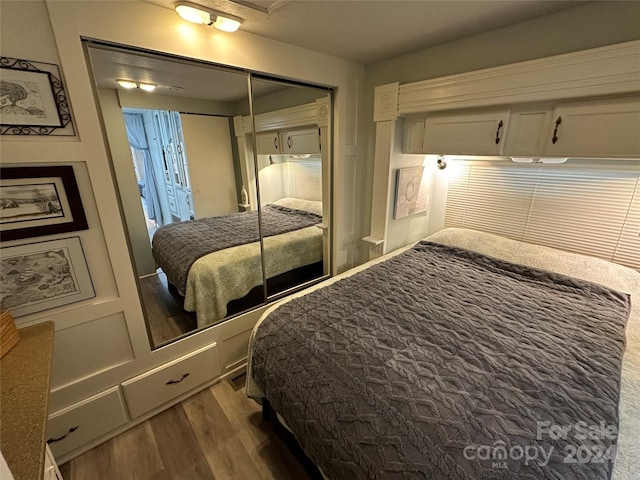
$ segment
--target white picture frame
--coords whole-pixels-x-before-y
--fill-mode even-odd
[[[411,167],[398,169],[396,177],[396,195],[394,207],[394,219],[401,219],[413,215],[426,212],[428,204],[429,193],[424,181],[424,167]]]

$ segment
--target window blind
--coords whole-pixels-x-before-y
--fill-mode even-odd
[[[545,166],[538,167],[473,165],[466,163],[449,179],[445,219],[445,226],[472,228],[527,242],[598,257],[640,270],[640,173],[625,171],[583,170]]]

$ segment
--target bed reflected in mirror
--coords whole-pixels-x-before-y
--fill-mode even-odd
[[[322,199],[328,196],[329,148],[324,155],[319,148],[324,136],[328,146],[330,113],[330,91],[263,79],[251,79],[251,74],[210,64],[91,42],[87,48],[120,198],[121,214],[127,235],[152,349],[265,304],[271,298],[327,274],[329,270],[328,202]],[[302,153],[287,147],[302,131],[313,146]],[[156,86],[154,90],[124,89],[117,82],[120,78]],[[264,150],[265,135],[275,142],[278,152]]]

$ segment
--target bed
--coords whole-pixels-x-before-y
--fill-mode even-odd
[[[269,308],[254,329],[249,349],[246,395],[269,402],[309,456],[328,479],[372,478],[495,479],[635,479],[640,468],[640,314],[639,310],[640,274],[633,270],[598,259],[527,244],[476,231],[446,228],[412,247],[398,251],[307,290]]]
[[[258,212],[247,212],[171,224],[157,229],[152,242],[152,252],[156,263],[167,276],[167,280],[184,298],[184,310],[196,313],[197,326],[202,327],[222,320],[226,316],[228,303],[241,298],[263,283],[261,253],[258,226]],[[322,202],[291,198],[283,198],[271,204],[264,205],[262,212],[263,225],[264,263],[266,278],[270,279],[322,261],[323,241],[323,231],[319,227],[322,221]]]

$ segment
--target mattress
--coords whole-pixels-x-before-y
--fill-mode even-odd
[[[638,348],[638,307],[635,301],[639,291],[640,275],[632,270],[600,260],[559,251],[544,247],[528,245],[479,232],[459,229],[448,229],[437,233],[429,239],[440,244],[461,247],[519,264],[547,270],[597,283],[624,292],[632,294],[632,310],[626,330],[627,349],[622,363],[621,398],[619,406],[620,430],[617,445],[618,450],[614,471],[614,478],[630,479],[637,468],[640,455],[637,432],[640,432],[640,426],[634,414],[639,409],[638,400],[640,390]],[[247,393],[251,396],[262,396],[251,375],[253,360],[250,355],[248,374]],[[365,265],[340,277],[345,278],[370,266]],[[333,284],[339,277],[324,283],[324,285]],[[274,306],[265,313],[264,318],[278,306]],[[391,255],[373,262],[375,264],[398,253]],[[285,412],[278,412],[290,423]],[[607,475],[607,471],[600,471],[599,475]],[[505,471],[495,470],[496,475]],[[538,476],[532,478],[545,478],[545,476]]]

